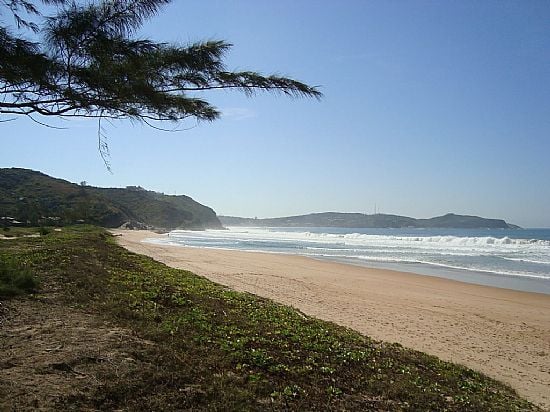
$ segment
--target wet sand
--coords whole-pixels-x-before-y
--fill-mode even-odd
[[[538,294],[464,283],[451,280],[381,269],[373,269],[312,259],[300,256],[205,249],[143,243],[142,239],[163,236],[149,231],[114,230],[120,244],[134,252],[150,256],[170,266],[189,270],[237,290],[250,292],[297,308],[306,314],[347,326],[373,338],[393,342],[437,356],[442,359],[462,364],[509,384],[523,397],[550,410],[550,295]]]

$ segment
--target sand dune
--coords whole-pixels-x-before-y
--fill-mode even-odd
[[[376,339],[395,342],[470,367],[511,385],[524,397],[545,408],[550,408],[550,295],[522,292],[469,284],[438,278],[315,260],[310,258],[295,256],[155,245],[141,242],[144,238],[162,236],[152,232],[118,230],[119,243],[132,251],[150,256],[173,267],[186,269],[237,290],[251,292],[295,307],[307,314],[353,328]]]

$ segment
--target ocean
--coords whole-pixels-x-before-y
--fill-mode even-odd
[[[370,267],[391,269],[425,275],[441,277],[471,283],[539,293],[550,294],[550,229],[427,229],[407,228],[385,229],[357,228],[259,228],[231,227],[225,230],[187,231],[177,230],[170,232],[168,238],[150,239],[149,242],[194,247],[275,253],[294,254]]]

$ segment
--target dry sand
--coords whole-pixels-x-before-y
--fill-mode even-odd
[[[544,408],[550,409],[550,295],[532,293],[475,285],[434,277],[327,262],[299,256],[205,249],[142,243],[142,239],[165,236],[146,231],[131,231],[117,230],[120,244],[137,253],[144,254],[173,267],[186,269],[237,290],[250,292],[297,308],[306,314],[347,326],[376,339],[399,343],[405,346],[435,355],[443,359],[465,365],[511,385],[520,395]]]

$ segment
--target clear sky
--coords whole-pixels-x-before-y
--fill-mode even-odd
[[[235,44],[227,59],[229,68],[281,73],[320,87],[325,96],[320,102],[311,99],[295,100],[267,94],[248,99],[235,92],[205,93],[225,114],[217,123],[185,124],[186,131],[168,133],[120,122],[105,126],[110,145],[113,174],[107,172],[97,151],[97,124],[92,121],[64,121],[65,130],[48,129],[23,119],[0,124],[2,143],[0,167],[26,167],[75,182],[85,181],[97,186],[137,185],[169,194],[187,194],[224,215],[272,217],[323,211],[368,212],[394,213],[416,217],[430,217],[450,212],[500,218],[527,227],[550,227],[550,1],[315,1],[311,0],[245,1],[175,0],[144,27],[144,34],[158,40],[184,43],[204,39],[223,39]]]

